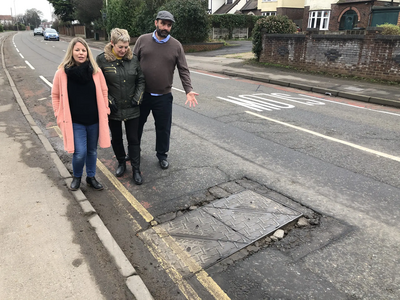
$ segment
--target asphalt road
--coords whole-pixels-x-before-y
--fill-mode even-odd
[[[184,105],[185,99],[179,79],[175,77],[173,119],[170,157],[171,167],[166,171],[159,169],[154,150],[155,137],[153,123],[150,119],[146,125],[142,143],[142,170],[145,184],[135,187],[129,173],[117,180],[111,176],[117,166],[111,149],[99,150],[100,167],[98,176],[107,188],[99,194],[83,186],[83,191],[145,282],[155,299],[398,299],[400,295],[399,235],[398,222],[400,215],[399,190],[400,186],[399,127],[400,109],[371,105],[362,109],[355,101],[323,96],[278,86],[191,70],[193,84],[198,95],[199,105],[192,109]],[[178,250],[159,224],[166,224],[216,201],[245,190],[250,190],[286,205],[304,214],[311,224],[305,227],[285,226],[285,238],[275,242],[264,237],[228,257],[200,267],[192,262],[191,247]],[[62,143],[54,128],[55,122],[51,106],[50,87],[44,80],[51,81],[67,47],[65,42],[44,42],[40,37],[27,33],[19,33],[14,37],[15,47],[10,39],[6,45],[6,63],[21,95],[35,119],[69,169],[72,157],[63,151]],[[175,240],[182,244],[187,243],[188,236],[176,236]],[[192,236],[189,240],[194,245],[201,240]],[[204,254],[207,258],[214,249],[210,247]],[[93,49],[95,56],[101,52]]]

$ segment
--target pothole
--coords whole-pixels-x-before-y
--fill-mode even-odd
[[[156,219],[162,224],[153,223],[154,227],[137,234],[145,243],[156,251],[178,271],[184,276],[190,276],[202,269],[206,269],[228,257],[233,258],[236,253],[250,253],[256,251],[264,246],[283,239],[287,234],[289,230],[295,227],[310,226],[310,223],[318,221],[312,211],[303,207],[301,211],[295,209],[303,206],[297,204],[296,208],[290,207],[291,200],[257,183],[247,179],[241,179],[210,188],[205,194],[203,203],[197,193],[196,198],[196,203],[190,203],[186,209],[176,213],[169,213]],[[308,218],[302,217],[304,212]],[[235,255],[239,258],[243,255]]]

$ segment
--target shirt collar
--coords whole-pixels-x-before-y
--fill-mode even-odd
[[[169,38],[170,40],[170,35],[169,35],[165,38],[162,40],[161,41],[157,39],[156,34],[156,30],[155,30],[152,35],[153,39],[158,43],[164,43],[168,42]]]

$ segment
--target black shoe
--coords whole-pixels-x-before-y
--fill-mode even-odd
[[[141,175],[141,173],[139,169],[134,169],[133,172],[133,179],[136,185],[141,185],[143,183],[143,179]]]
[[[159,160],[159,164],[162,169],[168,169],[169,166],[169,162],[165,159],[161,159],[163,160]]]
[[[124,173],[126,170],[126,161],[122,161],[124,162],[119,162],[115,175],[117,176],[115,177],[121,177]]]
[[[79,189],[80,188],[81,178],[82,177],[73,177],[73,179],[70,186],[70,190],[75,191]]]
[[[103,190],[103,188],[102,184],[97,181],[95,177],[87,177],[86,180],[87,185],[92,187],[96,190]]]

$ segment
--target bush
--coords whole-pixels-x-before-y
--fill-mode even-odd
[[[258,61],[261,55],[262,47],[262,31],[266,33],[275,34],[292,34],[297,31],[295,23],[286,16],[280,15],[275,16],[269,16],[258,20],[253,30],[253,46],[252,51],[256,54]]]
[[[377,26],[384,29],[382,31],[381,34],[384,35],[400,35],[400,26],[392,24],[386,23],[385,24],[379,25]]]
[[[0,32],[3,32],[4,30],[3,26],[4,25],[0,24]]]
[[[162,6],[159,10],[166,10],[170,12],[174,15],[175,21],[174,25],[172,26],[171,35],[182,43],[205,42],[208,38],[209,26],[207,14],[207,1],[191,0],[171,0]]]

